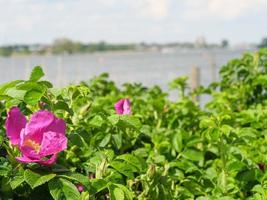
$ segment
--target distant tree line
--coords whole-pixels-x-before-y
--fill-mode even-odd
[[[261,42],[258,46],[260,48],[267,48],[267,37],[265,38],[263,38]]]
[[[22,55],[35,54],[40,54],[38,55],[47,54],[69,54],[88,53],[108,51],[117,51],[150,50],[161,50],[165,48],[224,48],[229,48],[229,40],[223,39],[220,44],[211,44],[213,43],[207,44],[203,39],[198,41],[194,43],[186,42],[177,42],[161,44],[157,43],[150,43],[128,44],[114,44],[103,42],[105,41],[94,43],[83,43],[79,42],[66,38],[61,38],[55,40],[52,44],[48,45],[37,44],[29,45],[18,45],[0,46],[0,56]],[[260,48],[267,47],[267,38],[263,38],[260,44],[256,45]]]
[[[52,53],[57,54],[61,54],[65,53],[69,54],[78,53],[88,53],[106,51],[116,51],[133,50],[135,49],[135,45],[133,44],[109,44],[103,41],[103,42],[96,43],[84,44],[79,42],[75,42],[69,39],[65,38],[61,39],[59,39],[55,40],[52,46]]]
[[[105,51],[118,51],[135,50],[137,45],[133,44],[110,44],[103,41],[102,42],[85,44],[80,42],[73,41],[69,39],[65,38],[55,40],[52,44],[53,45],[43,45],[39,44],[29,45],[14,45],[4,46],[0,47],[0,56],[22,55],[33,54],[66,54],[85,53],[89,53]]]

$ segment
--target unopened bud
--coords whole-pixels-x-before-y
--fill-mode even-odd
[[[149,170],[148,168],[147,174],[149,178],[153,178],[155,176],[156,172],[156,166],[154,165],[150,165]]]

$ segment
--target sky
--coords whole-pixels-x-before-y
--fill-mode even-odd
[[[217,43],[224,39],[228,39],[232,44],[244,43],[259,43],[263,37],[267,37],[267,0],[0,0],[0,45],[6,44],[29,43],[51,43],[54,39],[64,37],[83,42],[93,42],[104,41],[116,43],[137,42],[172,42],[195,41],[197,37],[204,36],[208,42]]]

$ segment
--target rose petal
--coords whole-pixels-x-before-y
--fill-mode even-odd
[[[29,163],[38,162],[41,160],[39,159],[33,159],[26,157],[28,156],[23,155],[22,157],[16,157],[16,161],[17,160],[22,163]]]
[[[39,159],[41,158],[38,152],[32,147],[28,145],[27,146],[27,141],[26,141],[27,139],[25,133],[25,129],[22,129],[21,133],[20,134],[20,150],[24,156],[25,156],[32,159]],[[32,142],[35,142],[33,139]]]
[[[131,114],[131,110],[130,103],[129,99],[124,99],[123,108],[123,114]]]
[[[51,131],[65,134],[66,128],[66,126],[64,120],[56,118],[52,113],[46,110],[42,110],[33,114],[29,122],[26,126],[25,131],[25,136],[28,140],[29,138],[39,143],[43,142],[42,141],[44,131],[45,132]]]
[[[130,103],[129,99],[122,99],[118,101],[115,105],[115,109],[117,114],[122,115],[127,114],[131,114],[131,110]]]
[[[9,112],[5,124],[7,137],[9,138],[12,145],[18,145],[20,142],[20,133],[22,129],[26,126],[27,121],[25,116],[23,115],[18,107],[12,107]]]
[[[66,125],[64,120],[62,119],[56,118],[56,116],[52,124],[47,128],[46,132],[50,131],[54,132],[61,133],[65,134],[66,132]]]
[[[40,156],[43,157],[54,154],[58,153],[66,149],[67,147],[67,138],[64,133],[60,133],[49,131],[50,132],[45,132],[43,135],[43,139],[41,145],[41,147]]]
[[[54,164],[55,163],[57,158],[57,154],[53,154],[55,155],[52,155],[50,159],[46,160],[44,160],[38,161],[39,164],[48,166]]]
[[[16,157],[16,161],[17,160],[22,163],[39,163],[39,164],[48,166],[54,164],[57,158],[57,154],[53,154],[55,155],[52,155],[50,159],[46,160],[35,159],[31,159],[25,156],[20,157]]]
[[[115,107],[116,113],[121,115],[122,113],[123,115],[123,107],[124,99],[122,99],[118,101],[115,105]]]

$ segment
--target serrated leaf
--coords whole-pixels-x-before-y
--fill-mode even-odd
[[[12,81],[8,83],[2,84],[0,86],[0,93],[1,95],[6,94],[6,91],[11,88],[15,88],[16,86],[17,85],[22,82],[24,81],[21,80],[14,80],[16,81]]]
[[[108,117],[109,122],[113,125],[115,125],[119,122],[120,116],[118,115],[112,115]]]
[[[54,199],[55,200],[60,200],[63,198],[67,200],[79,200],[80,198],[80,194],[75,185],[69,181],[65,179],[61,178],[57,179],[55,179],[49,182],[48,185],[50,193]]]
[[[90,120],[89,124],[96,127],[101,127],[103,123],[103,119],[100,115],[96,115],[93,119]]]
[[[15,179],[11,180],[10,185],[13,191],[15,189],[24,182],[24,176],[17,176],[15,177],[13,178]]]
[[[107,182],[105,180],[101,179],[95,179],[91,180],[92,187],[94,188],[96,194],[97,193],[101,191],[107,187]]]
[[[7,177],[9,173],[10,173],[12,169],[11,166],[0,166],[0,176]]]
[[[69,181],[65,179],[60,179],[60,180],[62,184],[62,190],[66,198],[66,200],[75,200],[80,198],[80,194],[75,185]]]
[[[109,184],[108,189],[109,189],[110,199],[111,200],[131,200],[133,199],[133,195],[132,194],[128,189],[128,188],[123,185],[119,184]]]
[[[61,198],[63,195],[61,187],[62,187],[61,185],[61,181],[60,183],[59,179],[55,179],[51,181],[48,184],[49,191],[54,200],[59,200],[63,199]]]
[[[136,169],[136,168],[130,165],[129,165],[126,163],[118,161],[112,161],[110,164],[111,168],[112,167],[122,174],[132,179],[134,178],[134,172],[138,171]]]
[[[131,126],[137,129],[140,129],[142,125],[140,121],[137,117],[130,115],[122,115],[120,118],[122,121]]]
[[[117,156],[116,159],[124,160],[125,161],[137,168],[139,171],[143,171],[142,170],[144,164],[135,156],[130,154],[122,154],[124,155]]]
[[[22,100],[23,100],[26,93],[26,91],[15,89],[17,88],[11,88],[6,90],[6,95],[15,99]]]
[[[28,169],[26,170],[25,170],[24,174],[24,178],[26,182],[30,185],[33,190],[34,188],[39,186],[47,182],[52,179],[56,176],[56,174],[52,174],[42,175],[34,172]]]

